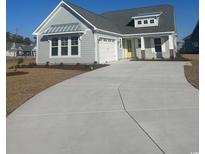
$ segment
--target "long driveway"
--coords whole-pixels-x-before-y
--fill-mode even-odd
[[[159,154],[163,153],[170,154],[189,154],[192,152],[198,152],[199,124],[199,119],[198,114],[199,110],[198,97],[198,90],[191,86],[185,79],[183,69],[185,62],[149,62],[127,61],[121,61],[106,67],[83,74],[67,80],[45,90],[28,101],[14,112],[7,118],[7,154]]]

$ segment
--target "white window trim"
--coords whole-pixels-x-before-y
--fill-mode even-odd
[[[158,26],[159,22],[159,17],[155,18],[148,18],[138,19],[134,19],[134,24],[135,28],[143,27],[147,27]],[[154,23],[151,23],[150,20],[154,20]],[[141,21],[141,24],[138,24],[138,21]],[[147,23],[143,23],[146,21],[147,21]]]
[[[152,52],[157,53],[155,49],[155,46],[154,39],[159,38],[160,38],[161,42],[161,53],[165,53],[166,51],[166,49],[165,38],[161,37],[155,37],[151,38],[153,42],[153,47]],[[151,43],[152,43],[152,42],[151,41]],[[151,46],[152,46],[152,45],[151,44]]]
[[[68,37],[68,55],[61,55],[61,39],[62,35],[61,37],[59,36],[60,37],[56,36],[52,36],[54,37],[50,37],[48,41],[49,43],[49,58],[80,58],[81,56],[81,43],[80,36],[76,36],[78,37],[78,55],[71,55],[71,38],[70,36],[66,36],[64,37]],[[58,56],[52,56],[52,38],[58,38]]]
[[[68,38],[67,42],[68,40],[67,44],[68,42],[67,47],[67,50],[68,54],[66,55],[62,55],[62,46],[63,48],[62,43],[61,41],[60,44],[61,42],[60,47],[61,51],[60,52],[60,56],[63,57],[68,57],[69,55],[69,43],[68,39],[69,41],[69,37],[67,36],[63,36],[59,38],[62,42],[61,38],[62,40],[62,37],[67,37]]]
[[[59,56],[59,38],[58,37],[53,37],[51,38],[49,38],[49,58],[54,58]],[[53,56],[52,54],[52,38],[57,38],[58,38],[58,56]]]
[[[72,46],[71,43],[71,37],[70,40],[70,46],[69,44],[70,48],[70,57],[80,57],[81,56],[80,52],[80,48],[81,44],[80,45],[81,40],[80,42],[80,37],[78,35],[78,55],[71,55]],[[75,36],[74,35],[74,37],[75,37]]]

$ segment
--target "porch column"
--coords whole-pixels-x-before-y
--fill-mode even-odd
[[[145,46],[144,37],[141,37],[141,50],[144,51],[145,50]]]
[[[144,38],[145,37],[141,36],[141,58],[144,59],[146,58],[145,55],[146,57],[145,52],[145,43]]]
[[[169,48],[170,54],[170,58],[174,58],[175,57],[174,50],[174,39],[173,35],[169,35]]]
[[[169,50],[174,50],[174,44],[173,35],[169,35]]]

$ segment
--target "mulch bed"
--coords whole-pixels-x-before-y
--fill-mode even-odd
[[[13,71],[15,72],[10,72],[6,73],[6,76],[12,76],[19,75],[23,75],[28,74],[28,72],[20,71]]]
[[[65,64],[51,65],[36,65],[35,63],[31,63],[26,65],[25,64],[21,65],[17,65],[9,67],[9,69],[22,68],[41,68],[56,69],[72,70],[86,70],[84,71],[94,70],[99,68],[108,66],[108,64],[98,64],[86,65],[82,64],[70,65]]]
[[[180,55],[177,55],[177,57],[172,59],[161,58],[157,59],[134,59],[136,58],[130,60],[133,61],[154,61],[152,62],[161,61],[166,61],[164,62],[169,61],[167,62],[174,61],[189,61],[191,60]]]

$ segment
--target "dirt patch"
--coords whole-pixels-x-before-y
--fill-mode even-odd
[[[185,65],[184,67],[184,71],[186,78],[190,84],[194,86],[195,88],[199,89],[199,55],[197,54],[183,54],[182,57],[183,57],[190,60],[191,64],[193,65],[189,66],[191,65]]]
[[[12,76],[19,75],[23,75],[28,74],[28,72],[18,71],[13,71],[15,72],[10,72],[6,73],[6,76]]]
[[[85,72],[87,71],[75,70],[66,70],[56,69],[36,68],[27,68],[23,69],[19,69],[20,72],[29,72],[28,74],[11,76],[7,76],[7,82],[6,80],[7,87],[6,92],[7,92],[6,96],[7,100],[7,105],[6,107],[7,111],[7,115],[8,115],[30,98],[43,90],[55,84],[64,80],[80,74]]]

